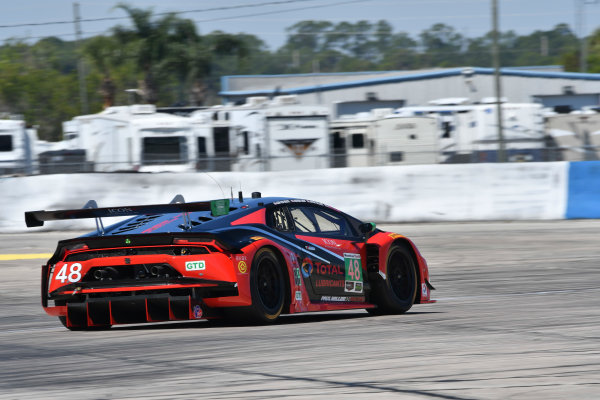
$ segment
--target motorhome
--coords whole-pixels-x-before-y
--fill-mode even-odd
[[[30,174],[36,171],[36,149],[35,144],[37,140],[37,131],[32,128],[28,128],[23,120],[17,119],[4,119],[0,121],[0,173],[21,173]]]
[[[439,131],[437,119],[433,117],[407,116],[401,116],[393,113],[394,109],[382,108],[350,115],[343,115],[330,123],[330,130],[332,149],[332,167],[356,167],[378,165],[391,165],[436,163],[438,159],[438,141]]]
[[[329,166],[328,113],[327,107],[300,105],[296,96],[279,96],[272,99],[261,97],[250,97],[244,105],[223,105],[192,113],[191,118],[194,122],[194,130],[198,139],[198,153],[202,151],[207,161],[205,165],[216,170],[257,171],[274,171],[304,169],[325,168]]]
[[[546,131],[555,140],[557,151],[560,153],[562,160],[569,161],[600,160],[600,113],[592,110],[579,111],[563,114],[551,113],[545,116],[545,121]]]
[[[144,172],[174,172],[194,170],[195,165],[194,138],[191,124],[189,118],[163,113],[158,113],[153,105],[112,106],[97,114],[79,116],[70,121],[63,123],[64,139],[64,148],[68,150],[81,149],[85,150],[87,162],[95,172],[135,171]]]
[[[484,99],[480,104],[467,104],[463,103],[445,104],[441,101],[434,101],[433,105],[423,106],[411,106],[398,109],[396,114],[406,116],[438,116],[441,132],[439,143],[442,162],[494,162],[498,160],[498,152],[501,140],[498,135],[497,111],[495,101],[491,99]],[[545,134],[542,105],[533,103],[514,103],[502,102],[502,120],[503,134],[502,141],[505,147],[508,161],[544,161],[549,159],[546,149],[547,138]]]

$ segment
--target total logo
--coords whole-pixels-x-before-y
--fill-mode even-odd
[[[202,261],[189,261],[185,263],[185,267],[186,271],[190,271],[205,270],[206,266],[205,261],[201,260]]]

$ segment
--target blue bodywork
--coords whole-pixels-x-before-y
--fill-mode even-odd
[[[106,227],[104,231],[104,236],[117,235],[126,235],[150,233],[209,232],[223,228],[230,227],[231,222],[271,204],[278,201],[292,199],[281,197],[269,197],[267,198],[251,198],[245,199],[241,202],[237,199],[230,200],[230,210],[228,214],[219,216],[213,216],[210,211],[196,211],[188,213],[191,224],[188,229],[185,225],[184,216],[182,212],[172,213],[141,215],[135,216]],[[99,231],[94,231],[80,237],[91,237],[100,236]]]

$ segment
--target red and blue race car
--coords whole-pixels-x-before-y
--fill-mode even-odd
[[[201,319],[226,318],[258,323],[272,322],[282,314],[333,310],[366,309],[374,315],[406,313],[415,303],[432,303],[428,268],[425,260],[411,241],[402,235],[378,230],[373,223],[364,223],[340,211],[315,201],[289,198],[262,198],[258,191],[245,200],[240,191],[238,198],[186,203],[179,194],[170,204],[144,205],[98,208],[92,200],[83,209],[25,212],[27,227],[41,226],[49,220],[95,218],[97,230],[77,238],[60,241],[54,254],[42,268],[42,304],[48,315],[57,316],[66,327],[73,330],[106,328],[118,324]],[[102,217],[134,216],[105,228]]]

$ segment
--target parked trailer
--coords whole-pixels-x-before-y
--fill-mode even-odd
[[[157,113],[154,105],[133,105],[127,106],[110,107],[97,114],[79,116],[63,124],[64,136],[64,150],[85,149],[87,163],[91,164],[93,171],[100,172],[131,171],[148,172],[177,172],[195,170],[195,152],[193,148],[195,141],[190,120],[186,118],[164,113]]]
[[[36,149],[35,144],[37,140],[37,130],[28,128],[23,120],[0,120],[0,172],[5,174],[20,173],[33,174],[36,170]]]
[[[439,118],[440,128],[442,132],[439,143],[443,162],[493,162],[497,161],[500,140],[498,136],[496,104],[485,102],[481,104],[458,104],[402,107],[396,111],[399,115],[408,116],[435,116]],[[531,103],[502,103],[503,117],[503,140],[509,161],[546,161],[550,158],[547,151],[547,138],[544,131],[542,105]]]
[[[566,114],[552,114],[546,115],[545,120],[546,131],[554,140],[561,154],[563,160],[568,161],[599,160],[600,154],[600,113],[592,111],[585,112],[574,112]]]
[[[324,168],[329,167],[328,114],[327,108],[319,106],[307,106],[299,104],[296,96],[279,96],[271,100],[265,97],[250,97],[246,104],[218,106],[192,113],[191,117],[194,122],[194,130],[199,143],[198,148],[203,150],[209,170],[212,166],[217,170],[256,171],[269,171]]]
[[[393,114],[393,109],[383,108],[360,113],[353,115],[345,115],[330,123],[330,132],[333,152],[332,167],[355,167],[375,165],[392,165],[436,163],[438,159],[438,142],[439,130],[436,118],[428,117],[407,117]]]

